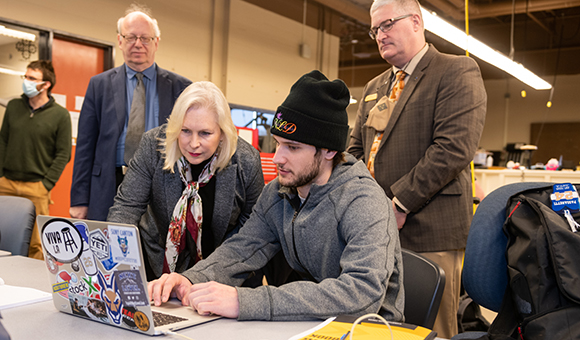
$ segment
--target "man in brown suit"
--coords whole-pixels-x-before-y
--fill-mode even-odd
[[[462,259],[473,210],[469,166],[477,147],[483,129],[486,109],[486,93],[478,66],[474,60],[468,57],[443,54],[425,42],[423,21],[418,0],[375,0],[371,8],[371,35],[376,39],[381,55],[392,67],[372,80],[365,86],[350,144],[347,151],[365,162],[377,181],[392,200],[400,233],[402,247],[418,252],[442,266],[446,273],[446,286],[442,302],[434,328],[442,338],[450,338],[457,333],[456,311],[458,306]],[[402,82],[395,80],[395,74],[401,70],[406,72]]]

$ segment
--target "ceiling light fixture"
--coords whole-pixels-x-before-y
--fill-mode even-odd
[[[28,33],[13,29],[8,28],[4,27],[6,26],[0,25],[0,34],[3,35],[15,38],[20,39],[28,40],[34,42],[36,38],[35,34]]]
[[[510,74],[524,83],[537,90],[547,90],[553,88],[550,84],[527,69],[523,65],[512,60],[503,54],[495,50],[469,35],[437,16],[436,12],[431,12],[423,8],[421,8],[426,29],[444,39],[476,56],[480,59],[489,63]]]
[[[0,67],[0,73],[6,74],[10,75],[21,76],[25,74],[25,72],[11,70],[6,68]]]

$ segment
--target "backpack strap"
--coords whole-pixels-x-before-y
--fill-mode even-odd
[[[505,292],[500,309],[496,317],[492,323],[488,332],[489,334],[489,339],[498,340],[517,339],[517,330],[519,323],[518,317],[518,312],[514,304],[511,291],[509,284]]]

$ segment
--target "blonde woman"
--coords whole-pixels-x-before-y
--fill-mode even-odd
[[[182,272],[210,254],[223,242],[232,235],[238,232],[250,215],[253,207],[264,186],[264,180],[258,151],[239,137],[232,121],[228,104],[222,92],[211,82],[197,82],[188,86],[178,98],[167,123],[144,134],[108,215],[108,221],[139,225],[148,281],[160,277],[163,273]]]

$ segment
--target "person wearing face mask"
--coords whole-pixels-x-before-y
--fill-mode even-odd
[[[56,103],[50,92],[57,81],[51,61],[39,60],[30,63],[23,78],[23,95],[19,98],[11,100],[7,105],[4,118],[0,132],[0,195],[20,196],[30,199],[34,204],[38,215],[49,215],[50,192],[60,177],[71,156],[72,135],[70,114],[66,109]],[[35,222],[31,237],[28,256],[39,259],[43,259],[39,232]]]
[[[203,81],[194,83],[186,88],[176,101],[167,123],[145,133],[123,180],[107,217],[108,221],[138,225],[140,221],[139,228],[148,280],[157,279],[164,273],[182,272],[210,254],[224,241],[240,230],[249,216],[264,186],[264,181],[259,153],[255,148],[237,136],[237,131],[232,121],[227,101],[221,91],[212,83]],[[255,286],[261,283],[261,270],[246,284]]]

